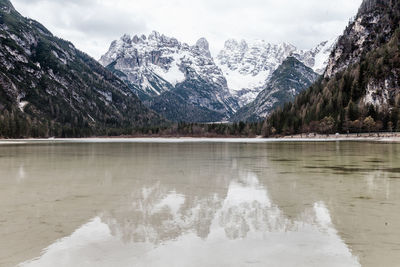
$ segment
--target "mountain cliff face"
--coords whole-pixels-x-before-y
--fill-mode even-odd
[[[172,120],[181,120],[188,116],[197,121],[205,121],[222,120],[233,114],[238,108],[238,104],[230,95],[226,81],[220,69],[216,66],[209,50],[209,45],[206,39],[202,38],[193,46],[180,42],[174,38],[167,37],[156,32],[154,32],[148,36],[132,36],[125,35],[119,40],[113,42],[109,50],[100,60],[101,64],[105,66],[130,85],[135,93],[152,108],[162,113]],[[214,114],[210,117],[206,118],[200,114],[197,119],[193,110],[207,110],[207,114]],[[180,108],[189,107],[179,111],[181,115],[177,117],[171,115],[176,113],[172,110],[178,108],[173,103],[182,102]]]
[[[242,41],[229,40],[225,43],[225,47],[214,60],[211,54],[207,40],[202,38],[195,45],[190,46],[175,39],[154,32],[148,36],[132,36],[125,35],[119,40],[113,42],[109,50],[100,60],[101,64],[105,66],[128,84],[131,88],[147,105],[160,114],[173,121],[184,121],[205,122],[227,120],[241,107],[253,101],[266,86],[272,74],[288,56],[292,55],[309,67],[322,74],[334,41],[324,42],[311,50],[299,50],[290,44],[273,45],[263,41],[249,43]]]
[[[326,126],[326,122],[330,122],[328,128],[332,131],[341,131],[400,130],[399,114],[400,96],[399,78],[400,74],[400,0],[364,0],[355,19],[351,22],[337,42],[332,53],[323,79],[316,83],[308,90],[297,97],[293,104],[286,105],[284,109],[276,112],[270,117],[270,124],[279,132],[322,131],[322,124]]]
[[[257,97],[254,101],[240,109],[231,119],[233,121],[256,121],[264,119],[276,108],[282,106],[287,102],[293,101],[294,98],[300,93],[305,90],[318,79],[319,75],[310,68],[306,66],[294,57],[288,57],[278,68],[277,70],[273,72],[269,81],[266,87]]]
[[[348,66],[359,62],[365,54],[380,47],[382,45],[388,42],[398,27],[398,22],[396,16],[398,10],[394,9],[398,2],[394,0],[364,0],[354,21],[352,21],[336,44],[332,57],[330,57],[325,76],[327,78],[331,78],[336,74],[346,69]]]
[[[305,65],[320,74],[323,74],[331,51],[336,40],[323,42],[316,47],[310,50],[298,50],[295,46],[284,43],[277,45],[271,44],[264,41],[257,41],[252,43],[232,39],[226,41],[224,49],[217,55],[217,64],[221,69],[227,80],[231,93],[238,101],[241,107],[248,104],[253,101],[262,90],[266,88],[273,72],[282,64],[284,60],[290,56],[294,56]]]
[[[82,136],[110,133],[110,129],[128,129],[161,122],[160,117],[145,107],[124,83],[90,57],[78,50],[70,43],[54,36],[38,22],[23,17],[16,11],[8,0],[0,0],[0,136],[10,137],[33,136]]]
[[[337,74],[341,72],[345,72],[349,70],[348,66],[359,67],[363,73],[354,76],[360,80],[359,85],[363,87],[359,89],[360,100],[358,98],[360,106],[371,104],[378,110],[391,109],[398,94],[399,82],[397,66],[389,61],[394,59],[398,56],[396,50],[395,43],[398,36],[396,32],[399,28],[399,3],[395,0],[366,0],[363,3],[355,20],[349,26],[335,48],[333,55],[330,59],[325,76],[327,79],[332,78]],[[364,70],[368,68],[371,73],[364,75]],[[372,58],[379,60],[374,63]]]

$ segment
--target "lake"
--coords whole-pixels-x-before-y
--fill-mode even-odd
[[[354,142],[228,142],[176,142],[172,141],[117,142],[54,142],[48,141],[0,145],[0,266],[231,266],[400,266],[400,145],[388,143]]]

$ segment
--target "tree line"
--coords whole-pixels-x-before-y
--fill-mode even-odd
[[[109,125],[99,126],[94,127],[77,118],[71,118],[71,121],[67,121],[60,123],[54,120],[39,120],[34,117],[27,116],[26,114],[15,109],[10,112],[4,109],[0,116],[0,138],[48,138],[52,137],[61,138],[74,138],[93,137],[132,136],[130,137],[149,136],[167,136],[218,137],[248,137],[265,136],[269,135],[267,125],[267,121],[248,123],[243,122],[235,123],[188,123],[184,122],[176,123],[166,123],[158,125],[143,125],[137,126],[133,125],[126,127],[109,127]]]

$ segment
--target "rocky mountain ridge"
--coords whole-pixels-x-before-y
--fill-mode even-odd
[[[237,99],[241,107],[252,102],[262,90],[266,87],[273,72],[290,56],[294,56],[300,61],[308,67],[313,69],[317,73],[322,75],[328,62],[328,58],[335,43],[336,39],[320,43],[318,46],[310,50],[298,50],[295,46],[286,43],[278,44],[273,44],[260,40],[253,42],[247,42],[244,40],[239,41],[233,39],[226,41],[224,49],[217,55],[217,64],[222,70],[228,82],[228,86],[233,96]]]
[[[273,45],[263,41],[258,41],[254,43],[243,41],[228,40],[224,48],[215,59],[211,55],[208,41],[203,37],[192,46],[161,34],[156,31],[147,36],[133,36],[125,35],[112,43],[109,50],[100,60],[101,64],[106,67],[127,83],[138,96],[150,107],[171,120],[212,121],[227,120],[241,107],[253,101],[265,87],[271,75],[289,55],[293,55],[308,66],[313,67],[322,74],[333,42],[324,42],[311,50],[299,50],[290,44]],[[194,110],[200,113],[197,119]],[[177,111],[178,106],[183,109]],[[213,114],[210,118],[206,117]]]
[[[112,71],[129,85],[133,86],[133,91],[154,110],[165,114],[170,120],[185,119],[185,118],[168,117],[172,114],[169,109],[175,109],[176,105],[171,106],[168,102],[178,102],[185,101],[185,105],[191,109],[206,109],[214,114],[209,119],[199,116],[195,121],[223,120],[232,115],[239,107],[236,100],[230,95],[226,80],[220,69],[216,66],[209,50],[209,45],[206,39],[202,38],[193,47],[174,39],[153,31],[149,36],[132,36],[125,35],[119,40],[113,42],[109,51],[99,60],[102,64]],[[194,114],[188,115],[189,110],[185,109],[180,112],[193,118]]]
[[[78,50],[70,43],[54,36],[42,25],[36,21],[24,17],[19,14],[8,0],[0,0],[0,136],[7,137],[23,137],[28,136],[39,137],[54,136],[61,137],[76,136],[105,135],[113,132],[118,133],[118,129],[130,130],[152,124],[158,124],[163,121],[158,115],[146,108],[125,84],[88,55]]]

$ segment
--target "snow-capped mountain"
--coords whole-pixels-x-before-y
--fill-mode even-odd
[[[154,86],[149,79],[150,73],[158,78],[163,80],[173,86],[184,81],[189,76],[193,76],[194,72],[200,76],[200,78],[217,83],[226,88],[226,83],[222,76],[221,72],[215,65],[211,56],[208,43],[206,39],[202,38],[193,46],[179,42],[176,38],[171,38],[154,31],[147,38],[145,35],[132,37],[128,35],[122,36],[120,40],[113,42],[108,52],[100,58],[100,63],[106,66],[112,64],[115,69],[121,71],[127,76],[126,79],[135,84],[140,85],[150,95],[158,95],[170,89],[163,86]]]
[[[203,122],[225,120],[229,118],[240,108],[255,100],[259,93],[267,86],[272,74],[289,56],[293,56],[319,74],[323,74],[332,48],[335,40],[323,42],[311,50],[300,50],[290,44],[284,43],[276,45],[263,41],[248,42],[231,39],[225,42],[225,46],[214,59],[210,52],[208,41],[204,38],[199,39],[196,44],[192,46],[154,31],[148,36],[133,36],[125,35],[112,43],[108,52],[100,58],[100,63],[105,66],[128,84],[137,95],[151,108],[170,120],[177,121],[198,121]]]
[[[255,100],[249,104],[241,108],[235,115],[231,117],[231,121],[257,121],[265,119],[272,111],[290,101],[293,101],[297,95],[308,88],[318,79],[319,75],[296,58],[292,56],[290,56],[273,72],[267,86],[260,92]]]
[[[166,109],[176,109],[176,106],[165,106],[165,103],[184,101],[192,106],[180,112],[185,113],[197,108],[206,109],[217,114],[208,120],[219,120],[230,117],[239,107],[237,103],[231,96],[226,81],[220,68],[215,64],[210,52],[207,40],[202,38],[193,46],[180,42],[176,39],[162,35],[157,32],[153,32],[148,36],[133,36],[125,35],[119,40],[112,43],[108,52],[100,58],[100,63],[111,70],[131,86],[136,93],[153,108],[161,113]],[[172,120],[179,120],[183,119],[167,112],[163,114]],[[202,118],[194,119],[196,121],[208,121]],[[174,101],[169,100],[174,97]]]
[[[217,64],[222,70],[227,80],[230,91],[238,100],[240,106],[244,106],[254,100],[262,89],[261,89],[266,83],[272,73],[283,61],[287,57],[297,49],[293,46],[288,44],[277,45],[273,45],[263,41],[257,41],[253,43],[247,43],[245,40],[239,41],[232,39],[225,42],[225,48],[217,55]]]
[[[271,44],[262,40],[253,42],[239,41],[231,39],[226,41],[224,49],[217,56],[217,64],[222,70],[227,80],[231,94],[237,99],[241,107],[252,102],[265,87],[274,71],[280,66],[287,57],[292,55],[308,67],[313,69],[317,74],[323,74],[328,61],[329,56],[332,50],[336,40],[326,41],[321,43],[316,47],[310,50],[298,50],[295,46],[286,43],[278,44]]]

